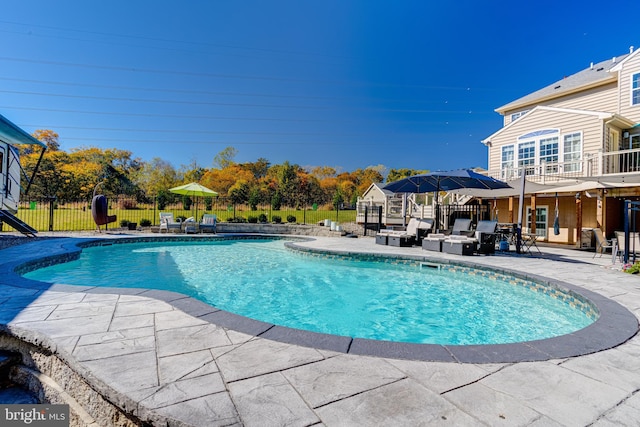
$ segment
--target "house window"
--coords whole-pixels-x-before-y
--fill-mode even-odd
[[[501,174],[503,179],[509,179],[510,177],[511,171],[514,167],[514,159],[515,161],[514,152],[514,145],[502,146],[501,163]]]
[[[530,110],[525,110],[515,113],[511,114],[511,122],[515,121],[516,120],[528,112]]]
[[[558,173],[558,137],[557,137],[546,138],[540,139],[540,164],[544,166],[544,173]]]
[[[631,93],[631,105],[640,105],[640,73],[637,73],[633,75],[632,74]]]
[[[535,222],[535,234],[543,239],[547,239],[548,219],[548,206],[542,206],[536,207]],[[530,206],[528,206],[527,209],[526,224],[526,228],[531,229],[532,211]]]
[[[535,173],[535,170],[530,167],[535,165],[535,141],[529,141],[518,144],[518,168],[525,168],[525,174],[530,175]]]
[[[582,170],[582,142],[580,133],[574,133],[572,134],[564,135],[564,144],[563,148],[564,156],[564,172],[578,172]]]

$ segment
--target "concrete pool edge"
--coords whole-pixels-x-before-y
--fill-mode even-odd
[[[371,340],[331,335],[283,327],[251,319],[221,310],[193,298],[172,292],[143,289],[131,289],[66,285],[52,285],[23,278],[18,271],[43,259],[54,263],[67,257],[73,258],[85,247],[107,242],[113,245],[113,239],[94,238],[90,239],[76,239],[61,247],[59,252],[45,257],[32,256],[3,266],[4,271],[13,275],[11,286],[58,291],[100,294],[132,294],[161,300],[188,314],[216,325],[258,337],[289,344],[356,355],[425,361],[468,363],[510,363],[540,361],[584,355],[616,347],[633,337],[638,331],[638,321],[632,313],[620,304],[599,294],[574,285],[543,276],[527,274],[507,269],[492,269],[500,272],[525,278],[574,292],[586,298],[597,307],[600,316],[593,324],[573,333],[543,340],[509,344],[473,345],[456,346],[431,344],[417,344]],[[358,252],[343,252],[324,250],[322,252],[344,255],[367,255],[384,258],[410,259],[415,261],[436,262],[486,269],[490,267],[464,261],[440,260],[418,256],[399,256]],[[193,237],[128,237],[117,241],[122,242],[159,241],[195,241]],[[208,237],[203,240],[274,238],[266,235],[229,235],[225,236]],[[275,238],[309,241],[314,239],[308,237],[280,236]],[[320,252],[310,248],[297,247],[296,249],[312,252]],[[296,246],[294,242],[287,246]]]

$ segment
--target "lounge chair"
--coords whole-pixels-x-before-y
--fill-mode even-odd
[[[173,214],[165,212],[160,212],[160,226],[159,230],[161,234],[163,230],[166,232],[178,232],[178,233],[182,232],[182,223],[181,219],[174,220]]]
[[[482,220],[478,222],[475,231],[475,238],[478,242],[478,252],[488,254],[495,253],[497,223],[498,221],[492,220]]]
[[[476,252],[477,248],[478,241],[474,238],[463,235],[449,235],[442,243],[442,252],[459,255],[472,255]]]
[[[423,250],[428,250],[438,252],[442,252],[442,242],[448,237],[442,233],[432,233],[425,237],[422,241],[422,246]]]
[[[463,218],[457,218],[454,223],[452,229],[445,232],[445,234],[452,235],[464,235],[470,237],[474,235],[474,231],[470,229],[472,224],[471,219]]]
[[[594,228],[593,230],[596,242],[596,249],[593,257],[594,259],[596,255],[599,251],[601,256],[607,249],[613,251],[614,246],[612,240],[606,239],[603,234],[602,230],[599,228]]]
[[[376,235],[376,244],[386,244],[392,246],[405,247],[412,246],[418,242],[431,231],[434,221],[431,219],[425,219],[411,218],[405,230],[380,230]]]
[[[203,233],[206,232],[216,233],[217,218],[215,214],[204,214],[199,225],[199,231]]]

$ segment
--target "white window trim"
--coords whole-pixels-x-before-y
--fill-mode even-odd
[[[565,136],[571,135],[578,134],[580,139],[580,163],[579,170],[570,172],[583,172],[584,150],[584,144],[583,131],[576,131],[574,132],[568,132],[561,135],[560,148],[560,156],[562,164],[567,163],[565,158],[564,141]]]
[[[630,83],[630,93],[629,91],[630,97],[630,106],[640,106],[640,103],[635,104],[633,103],[633,99],[634,91],[638,91],[640,94],[640,73],[633,73],[631,74]],[[638,81],[638,88],[633,88],[634,77],[636,77],[637,75]]]
[[[514,166],[519,169],[520,165],[519,149],[521,144],[534,142],[535,151],[534,158],[534,163],[531,167],[535,170],[535,175],[540,175],[544,165],[541,162],[541,140],[556,137],[558,146],[558,164],[561,165],[565,163],[564,139],[566,135],[578,134],[580,139],[580,160],[584,160],[584,139],[583,130],[561,133],[559,129],[550,128],[528,132],[517,137],[516,147],[514,153]],[[563,167],[560,167],[558,171],[549,173],[549,174],[564,173]],[[582,166],[579,171],[571,171],[574,172],[582,172]]]
[[[515,167],[517,154],[516,144],[506,144],[501,147],[500,152],[500,165],[501,169],[505,169],[503,167],[503,158],[504,150],[507,148],[511,147],[512,148],[513,156],[513,160],[512,158],[510,167],[512,168]]]
[[[514,113],[513,112],[510,116],[511,122],[513,122],[517,120],[530,111],[531,110],[525,110]]]
[[[549,205],[537,205],[535,210],[540,209],[546,211],[545,220],[545,226],[541,231],[536,225],[536,235],[546,240],[548,236],[549,222]],[[531,206],[527,206],[527,209],[525,217],[525,228],[530,230],[531,226],[530,219],[536,219],[532,217]]]

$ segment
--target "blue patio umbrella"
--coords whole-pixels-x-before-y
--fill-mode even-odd
[[[465,188],[486,189],[491,190],[498,189],[511,188],[509,184],[489,176],[483,175],[470,169],[459,169],[447,171],[439,171],[408,177],[385,185],[384,189],[396,193],[419,193],[436,192],[436,228],[439,228],[439,208],[437,196],[440,191],[451,191]]]

